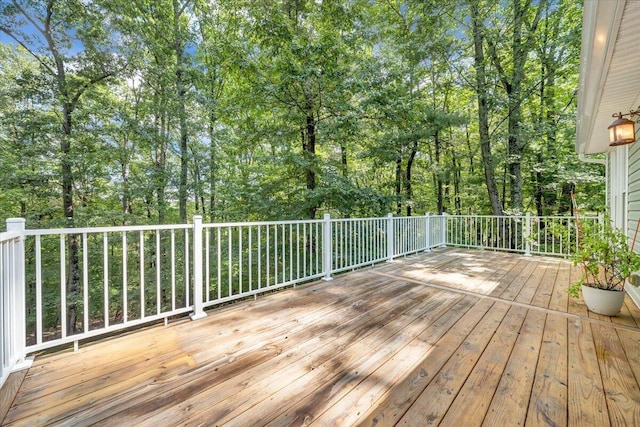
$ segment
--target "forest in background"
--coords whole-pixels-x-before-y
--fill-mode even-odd
[[[193,214],[203,215],[205,222],[315,218],[326,212],[338,217],[379,216],[391,212],[402,215],[432,213],[493,214],[529,212],[540,215],[570,214],[570,192],[575,191],[585,211],[604,208],[604,167],[580,162],[574,150],[582,3],[576,0],[442,1],[406,0],[255,0],[90,0],[9,0],[0,5],[0,229],[8,217],[26,217],[28,228],[188,222]]]

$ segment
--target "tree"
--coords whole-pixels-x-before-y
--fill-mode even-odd
[[[491,149],[491,144],[489,132],[489,100],[488,83],[486,75],[487,71],[487,67],[484,50],[485,36],[484,16],[479,2],[469,1],[469,8],[471,16],[471,21],[474,52],[473,56],[474,60],[475,78],[475,91],[477,95],[479,136],[479,140],[484,168],[485,181],[492,210],[494,215],[503,215],[503,205],[500,199],[497,185],[495,177],[495,161]]]
[[[58,135],[60,150],[60,164],[62,188],[62,208],[68,227],[74,227],[74,115],[84,94],[89,90],[115,75],[122,67],[121,61],[115,56],[108,30],[105,26],[104,9],[97,3],[68,2],[49,0],[45,3],[13,0],[9,3],[5,3],[0,11],[0,30],[33,56],[45,73],[53,79],[52,94],[60,109],[60,131]],[[72,301],[68,304],[67,315],[68,332],[76,332],[77,298],[79,276],[77,235],[70,234],[68,238],[69,258],[67,289]]]

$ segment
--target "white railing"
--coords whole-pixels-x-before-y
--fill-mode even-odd
[[[24,219],[13,219],[7,221],[7,232],[0,234],[0,386],[1,388],[11,372],[30,367],[32,362],[26,357],[24,320],[25,316],[25,309],[24,250],[23,243]]]
[[[190,313],[192,320],[205,316],[204,308],[320,278],[331,280],[333,274],[362,267],[445,245],[567,256],[575,246],[576,230],[574,219],[567,217],[510,217],[431,215],[408,217],[393,217],[390,213],[387,217],[332,219],[329,215],[317,220],[204,224],[199,216],[193,217],[193,224],[36,230],[25,230],[22,219],[7,221],[9,231],[0,236],[1,324],[2,378],[22,362],[28,353],[104,334],[145,323]]]
[[[528,214],[520,216],[459,215],[445,215],[447,240],[446,245],[482,249],[489,249],[523,253],[527,255],[535,254],[567,257],[574,253],[578,246],[579,233],[575,218],[570,216],[541,217]],[[603,218],[591,216],[581,218],[582,223],[598,222]]]
[[[162,319],[192,311],[190,278],[192,274],[191,245],[193,225],[167,225],[163,226],[144,226],[30,230],[24,232],[26,238],[27,314],[27,351],[31,352],[111,332],[155,320]]]
[[[240,223],[210,224],[203,225],[204,233],[203,260],[204,307],[210,306],[315,279],[323,276],[323,243],[324,225],[322,220],[299,221],[258,222]]]

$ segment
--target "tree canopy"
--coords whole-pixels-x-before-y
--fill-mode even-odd
[[[338,216],[412,215],[433,212],[492,214],[532,212],[539,215],[568,214],[571,208],[569,193],[575,192],[590,211],[604,206],[604,172],[600,166],[581,163],[574,151],[576,98],[580,44],[581,5],[574,0],[428,1],[218,0],[108,0],[9,0],[0,5],[0,218],[25,217],[29,228],[183,222],[198,213],[208,221],[227,221],[314,218],[325,212]]]

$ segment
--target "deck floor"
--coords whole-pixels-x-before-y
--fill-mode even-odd
[[[567,298],[566,287],[579,273],[568,261],[551,258],[446,248],[338,276],[333,281],[313,283],[209,311],[207,318],[196,321],[182,320],[82,346],[77,352],[65,351],[36,358],[33,367],[12,384],[20,390],[9,405],[6,387],[1,392],[8,411],[1,425],[127,425],[146,426],[185,425],[315,425],[500,426],[533,425],[577,426],[640,425],[640,312],[628,298],[620,316],[613,318],[589,314],[581,301]]]

